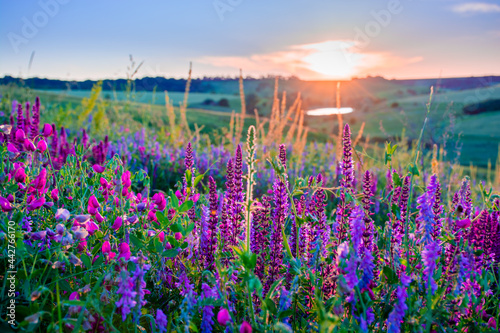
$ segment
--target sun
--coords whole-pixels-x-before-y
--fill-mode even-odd
[[[300,45],[301,48],[308,51],[306,56],[303,57],[302,61],[305,67],[310,70],[319,74],[317,78],[330,79],[349,79],[359,73],[359,65],[362,60],[362,55],[354,52],[352,50],[354,43],[350,41],[327,41],[319,43]]]

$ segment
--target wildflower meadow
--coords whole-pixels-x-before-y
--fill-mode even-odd
[[[229,143],[219,145],[188,133],[182,119],[172,123],[170,140],[159,142],[156,134],[144,130],[96,140],[83,129],[70,130],[40,121],[44,101],[13,101],[10,119],[1,127],[0,146],[1,265],[4,278],[0,311],[7,324],[23,332],[438,332],[497,332],[500,309],[498,263],[500,259],[500,196],[492,184],[466,175],[454,165],[440,159],[439,146],[432,150],[421,147],[427,119],[423,122],[419,141],[386,142],[383,148],[364,146],[346,123],[341,125],[338,138],[332,143],[303,142],[300,132],[296,138],[289,125],[280,127],[280,115],[266,127],[252,125],[244,130],[242,120]],[[298,120],[290,126],[305,133]]]

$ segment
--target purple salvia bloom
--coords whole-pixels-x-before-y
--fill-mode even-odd
[[[209,208],[210,210],[209,215],[208,232],[207,230],[208,238],[207,246],[206,267],[208,269],[214,269],[215,264],[214,259],[217,243],[217,238],[216,234],[217,230],[218,216],[217,212],[218,208],[218,198],[215,180],[210,176],[209,179]]]
[[[214,306],[210,305],[205,305],[203,308],[202,314],[201,333],[211,333],[214,323],[213,316],[214,318],[214,311],[213,313]],[[215,299],[217,298],[217,294],[216,290],[205,283],[202,283],[202,296],[204,300],[212,298]]]
[[[359,288],[362,289],[368,286],[373,279],[374,275],[374,273],[375,265],[373,261],[374,259],[371,253],[367,248],[363,248],[362,253],[362,258],[359,265],[359,271],[360,269],[362,275],[360,283]]]
[[[22,105],[20,102],[17,106],[17,126],[16,130],[18,130],[20,129],[24,131],[25,128],[24,127],[25,123],[23,113]]]
[[[441,186],[439,181],[436,175],[432,175],[431,178],[431,182],[435,181],[434,203],[433,206],[434,219],[433,228],[433,240],[436,240],[440,236],[442,227],[443,220],[442,215],[444,211],[444,207],[441,203]]]
[[[167,331],[168,323],[166,315],[164,314],[162,310],[158,309],[156,313],[156,318],[155,322],[158,329],[159,333],[166,333]]]
[[[315,237],[317,242],[321,242],[320,248],[322,256],[325,257],[327,256],[327,248],[330,238],[330,228],[327,224],[327,218],[325,213],[326,201],[326,197],[324,189],[318,189],[315,193],[313,197],[314,204],[315,208],[314,213],[318,221],[315,226],[315,231],[316,233]],[[317,182],[318,186],[323,186],[323,178],[321,174],[318,174],[316,183]]]
[[[32,140],[37,136],[39,131],[40,115],[40,100],[38,96],[37,96],[35,100],[35,104],[33,106],[33,118],[31,122],[30,132],[30,136]]]
[[[279,147],[279,158],[281,163],[285,169],[286,171],[287,165],[287,159],[286,148],[284,144],[281,144]]]
[[[396,293],[396,298],[397,302],[390,314],[387,320],[387,333],[401,333],[401,324],[403,321],[405,313],[408,308],[406,304],[406,300],[408,296],[406,289],[406,286],[398,286]]]
[[[350,223],[350,234],[352,243],[355,251],[358,257],[360,256],[360,247],[362,239],[363,234],[365,230],[364,217],[365,215],[362,208],[360,206],[356,205],[353,210],[351,214]]]
[[[271,198],[267,196],[262,197],[261,209],[258,209],[254,214],[254,218],[252,226],[252,233],[251,252],[257,255],[257,260],[255,270],[255,274],[262,280],[264,280],[266,263],[266,254],[269,248],[269,240],[270,218],[270,204]]]
[[[144,299],[146,283],[144,280],[144,276],[151,266],[148,264],[144,264],[145,258],[140,255],[137,261],[136,269],[132,277],[132,283],[135,287],[137,298],[138,309],[139,314],[142,306],[146,305],[147,302]]]
[[[455,290],[455,295],[459,295],[463,286],[463,283],[467,280],[468,280],[471,274],[471,270],[469,270],[470,264],[467,254],[461,254],[459,255],[458,260],[459,267],[458,272],[456,289]]]
[[[348,220],[348,216],[350,215],[350,203],[347,203],[345,193],[342,189],[340,195],[339,202],[337,206],[336,218],[335,222],[333,226],[336,231],[338,243],[342,243],[346,239],[347,227],[346,225]]]
[[[419,242],[425,246],[425,245],[433,241],[432,235],[434,231],[433,226],[434,220],[433,205],[434,193],[427,191],[417,198],[417,204],[418,214],[416,219],[417,229],[421,236]]]
[[[460,213],[464,213],[464,217],[470,217],[472,210],[472,205],[471,192],[470,183],[468,178],[464,178],[461,185],[460,189],[454,195],[452,203],[452,207]]]
[[[489,215],[489,221],[487,230],[486,230],[484,242],[485,256],[487,259],[488,263],[498,262],[500,258],[499,256],[500,244],[500,227],[498,219],[498,215],[496,210]]]
[[[363,180],[363,193],[362,202],[365,213],[364,221],[365,225],[365,230],[363,234],[363,246],[370,251],[373,249],[374,235],[375,229],[373,224],[373,220],[369,217],[374,213],[371,213],[371,205],[374,203],[370,200],[374,193],[372,186],[374,182],[373,182],[371,173],[367,170],[364,175]]]
[[[469,241],[475,251],[483,250],[483,253],[475,256],[475,260],[479,268],[485,263],[484,260],[487,253],[487,247],[485,246],[485,242],[487,237],[491,218],[487,210],[484,210],[479,214],[479,218],[474,221],[470,228]]]
[[[403,186],[401,190],[399,206],[400,210],[400,219],[395,219],[393,226],[393,235],[394,243],[399,246],[401,245],[403,237],[405,233],[405,229],[407,212],[407,207],[410,191],[410,176],[406,176],[403,181]]]
[[[180,289],[180,295],[183,296],[183,300],[181,304],[181,313],[178,319],[183,322],[186,327],[188,327],[192,317],[196,303],[197,294],[194,290],[194,286],[190,282],[185,272],[180,275],[179,280],[176,284],[176,287]]]
[[[137,294],[134,290],[134,283],[127,270],[122,268],[121,275],[121,281],[116,294],[121,295],[121,297],[116,304],[117,308],[121,308],[122,317],[122,321],[125,321],[127,316],[136,305],[137,304],[135,299]]]
[[[89,138],[87,133],[85,129],[82,129],[82,146],[83,144],[84,148],[87,148],[89,144]]]
[[[202,261],[206,262],[207,259],[210,246],[209,241],[209,208],[203,205],[201,207],[201,225],[200,240],[199,249],[200,261]]]
[[[296,258],[297,256],[297,235],[298,231],[296,223],[296,217],[292,215],[292,224],[290,233],[289,244],[291,251],[293,257]],[[298,205],[299,205],[299,201],[298,199],[294,199],[294,204],[296,208],[297,212],[297,214],[299,214]]]
[[[423,271],[423,279],[426,283],[426,288],[430,288],[430,292],[434,293],[437,289],[437,285],[433,277],[435,271],[437,266],[437,261],[439,260],[441,253],[441,249],[440,245],[436,242],[429,242],[427,244],[422,252],[422,258],[424,270]]]
[[[194,160],[192,146],[190,141],[187,145],[185,155],[185,166],[186,170],[191,170],[192,172],[194,165]]]
[[[307,262],[307,254],[310,240],[309,239],[309,222],[305,222],[300,228],[298,232],[299,232],[299,257],[302,255]],[[306,206],[306,198],[303,194],[299,200],[298,209],[299,216],[305,216],[305,212],[307,211]]]
[[[236,154],[235,158],[233,180],[234,184],[234,188],[232,200],[232,212],[231,216],[233,227],[233,244],[237,244],[239,239],[244,239],[243,230],[242,218],[244,197],[243,188],[243,165],[242,150],[240,145],[238,145],[236,150]]]
[[[359,283],[359,279],[357,275],[358,259],[358,258],[355,253],[351,253],[348,260],[347,261],[347,265],[345,269],[345,273],[344,276],[348,287],[351,292],[358,283]]]
[[[285,183],[278,178],[277,178],[273,186],[274,192],[274,201],[275,207],[273,213],[270,246],[270,262],[268,276],[266,283],[266,292],[274,282],[280,278],[280,271],[283,264],[283,257],[282,230],[287,215],[288,207],[288,197]]]
[[[346,123],[344,127],[343,136],[343,150],[342,169],[342,173],[343,177],[341,181],[341,186],[347,189],[353,189],[353,181],[354,177],[353,172],[354,171],[353,166],[351,140],[351,133],[349,125]]]
[[[343,133],[343,156],[341,164],[342,164],[342,178],[340,182],[341,186],[340,193],[340,199],[337,208],[336,220],[334,226],[337,232],[337,240],[339,244],[344,241],[346,236],[348,219],[351,213],[351,204],[346,201],[346,196],[345,191],[353,192],[354,190],[353,186],[354,176],[354,164],[352,158],[351,133],[349,125],[346,122]]]
[[[234,245],[232,236],[234,235],[232,219],[233,213],[234,188],[233,175],[234,177],[233,163],[231,159],[227,162],[226,183],[226,194],[223,200],[223,205],[221,217],[221,223],[220,228],[221,234],[221,238],[223,241],[223,252],[226,252],[230,250],[230,246]]]

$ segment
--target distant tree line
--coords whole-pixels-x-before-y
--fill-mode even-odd
[[[25,79],[6,76],[0,79],[0,85],[5,85],[12,84],[29,87],[33,89],[60,90],[64,90],[68,89],[75,90],[91,90],[97,80],[71,81],[41,78],[31,78]],[[133,80],[133,86],[136,91],[161,91],[184,92],[186,85],[187,79],[180,79],[160,77],[145,77]],[[205,77],[192,79],[190,87],[190,91],[204,93],[219,92],[220,83],[229,83],[233,88],[234,92],[238,92],[238,78],[222,77]],[[128,82],[126,79],[116,79],[112,80],[103,80],[102,88],[106,91],[122,91],[126,90]],[[274,84],[274,75],[260,78],[246,77],[244,81],[269,81],[270,84]],[[280,77],[280,80],[295,80],[300,81],[297,77]]]

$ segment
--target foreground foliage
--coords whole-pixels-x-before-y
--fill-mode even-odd
[[[443,171],[436,159],[432,159],[432,172],[422,168],[417,148],[407,168],[395,168],[392,163],[397,157],[396,146],[387,145],[384,164],[367,169],[369,156],[361,156],[353,149],[349,125],[344,126],[341,155],[334,154],[332,146],[320,146],[328,152],[306,152],[292,163],[286,145],[259,147],[254,127],[250,127],[246,146],[237,145],[234,152],[222,147],[200,148],[199,155],[190,143],[181,149],[143,141],[140,133],[133,141],[91,143],[85,131],[71,143],[66,131],[47,124],[39,129],[40,104],[35,102],[32,115],[19,105],[15,124],[2,126],[0,206],[2,210],[1,238],[3,276],[15,266],[16,325],[23,331],[95,332],[136,331],[160,332],[215,331],[373,331],[404,332],[496,331],[499,312],[498,265],[500,258],[499,197],[494,191],[465,177],[460,183]],[[169,155],[168,189],[151,191],[151,174],[164,157]],[[8,285],[2,285],[2,320],[8,320]],[[267,150],[268,161],[262,161],[261,150]],[[129,154],[130,147],[139,152],[135,157]],[[315,154],[327,160],[327,168]],[[15,255],[8,249],[15,242]]]

